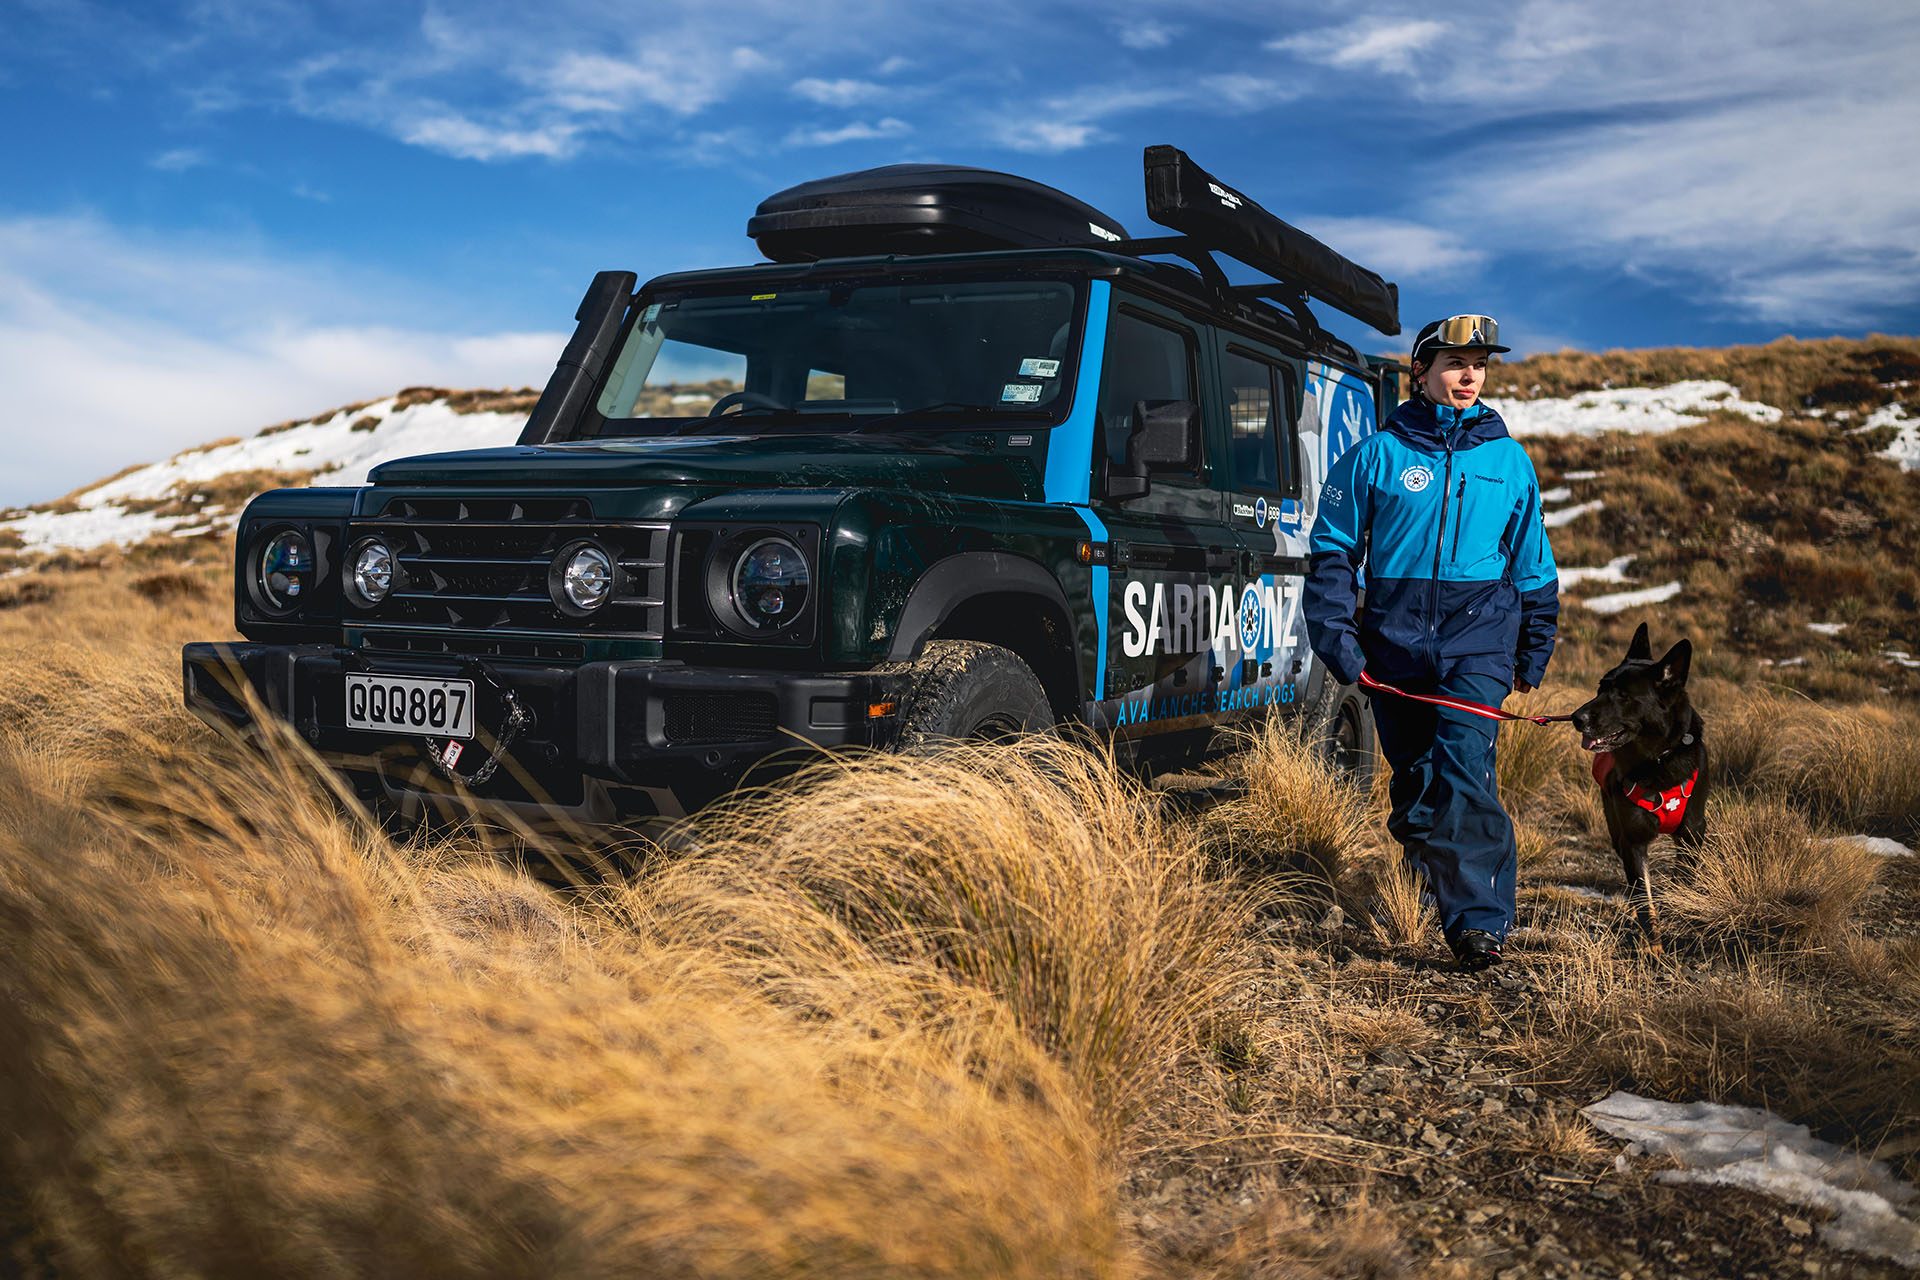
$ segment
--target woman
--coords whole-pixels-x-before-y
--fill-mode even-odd
[[[1355,683],[1363,672],[1401,689],[1497,706],[1511,689],[1527,692],[1540,683],[1553,648],[1558,611],[1557,574],[1541,515],[1538,483],[1530,460],[1495,411],[1479,402],[1490,354],[1507,351],[1490,316],[1458,315],[1423,326],[1412,347],[1414,397],[1394,410],[1383,429],[1351,448],[1331,467],[1312,534],[1305,606],[1311,647],[1342,682]],[[1512,825],[1497,796],[1495,762],[1496,721],[1370,690],[1381,747],[1392,771],[1390,829],[1436,902],[1448,943],[1465,969],[1479,970],[1495,962],[1514,917],[1516,852]],[[1364,567],[1366,600],[1358,603],[1357,580]]]

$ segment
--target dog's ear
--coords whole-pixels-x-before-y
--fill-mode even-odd
[[[1649,632],[1647,624],[1643,621],[1638,627],[1630,643],[1626,656],[1630,660],[1649,660],[1651,656]]]
[[[1681,639],[1659,660],[1657,678],[1663,686],[1676,688],[1685,684],[1690,667],[1691,651],[1690,639]]]

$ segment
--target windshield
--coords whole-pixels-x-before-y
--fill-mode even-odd
[[[620,351],[598,405],[607,435],[649,434],[723,413],[730,426],[739,418],[762,424],[771,415],[832,419],[856,426],[881,418],[922,413],[930,417],[1005,414],[1057,416],[1071,372],[1076,289],[1068,281],[951,281],[813,283],[758,292],[663,294],[649,298]]]

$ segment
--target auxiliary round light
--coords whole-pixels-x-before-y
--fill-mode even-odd
[[[810,592],[810,573],[805,556],[797,545],[782,536],[766,536],[746,548],[735,561],[730,590],[737,614],[751,628],[764,631],[778,630],[792,623],[804,609]]]
[[[348,573],[349,594],[355,602],[367,606],[375,606],[385,601],[393,589],[395,573],[395,559],[391,546],[379,539],[370,539],[359,546],[355,552]]]
[[[572,606],[582,612],[591,612],[601,607],[611,595],[614,581],[614,568],[612,560],[604,550],[594,544],[586,544],[575,549],[565,562],[561,572],[561,591]]]
[[[311,587],[315,566],[314,553],[306,535],[290,529],[276,534],[264,544],[256,563],[256,583],[261,601],[267,608],[281,612],[291,612]]]

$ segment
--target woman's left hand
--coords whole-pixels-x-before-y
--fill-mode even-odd
[[[1514,687],[1516,693],[1524,694],[1533,692],[1536,686],[1521,678],[1516,677]]]

